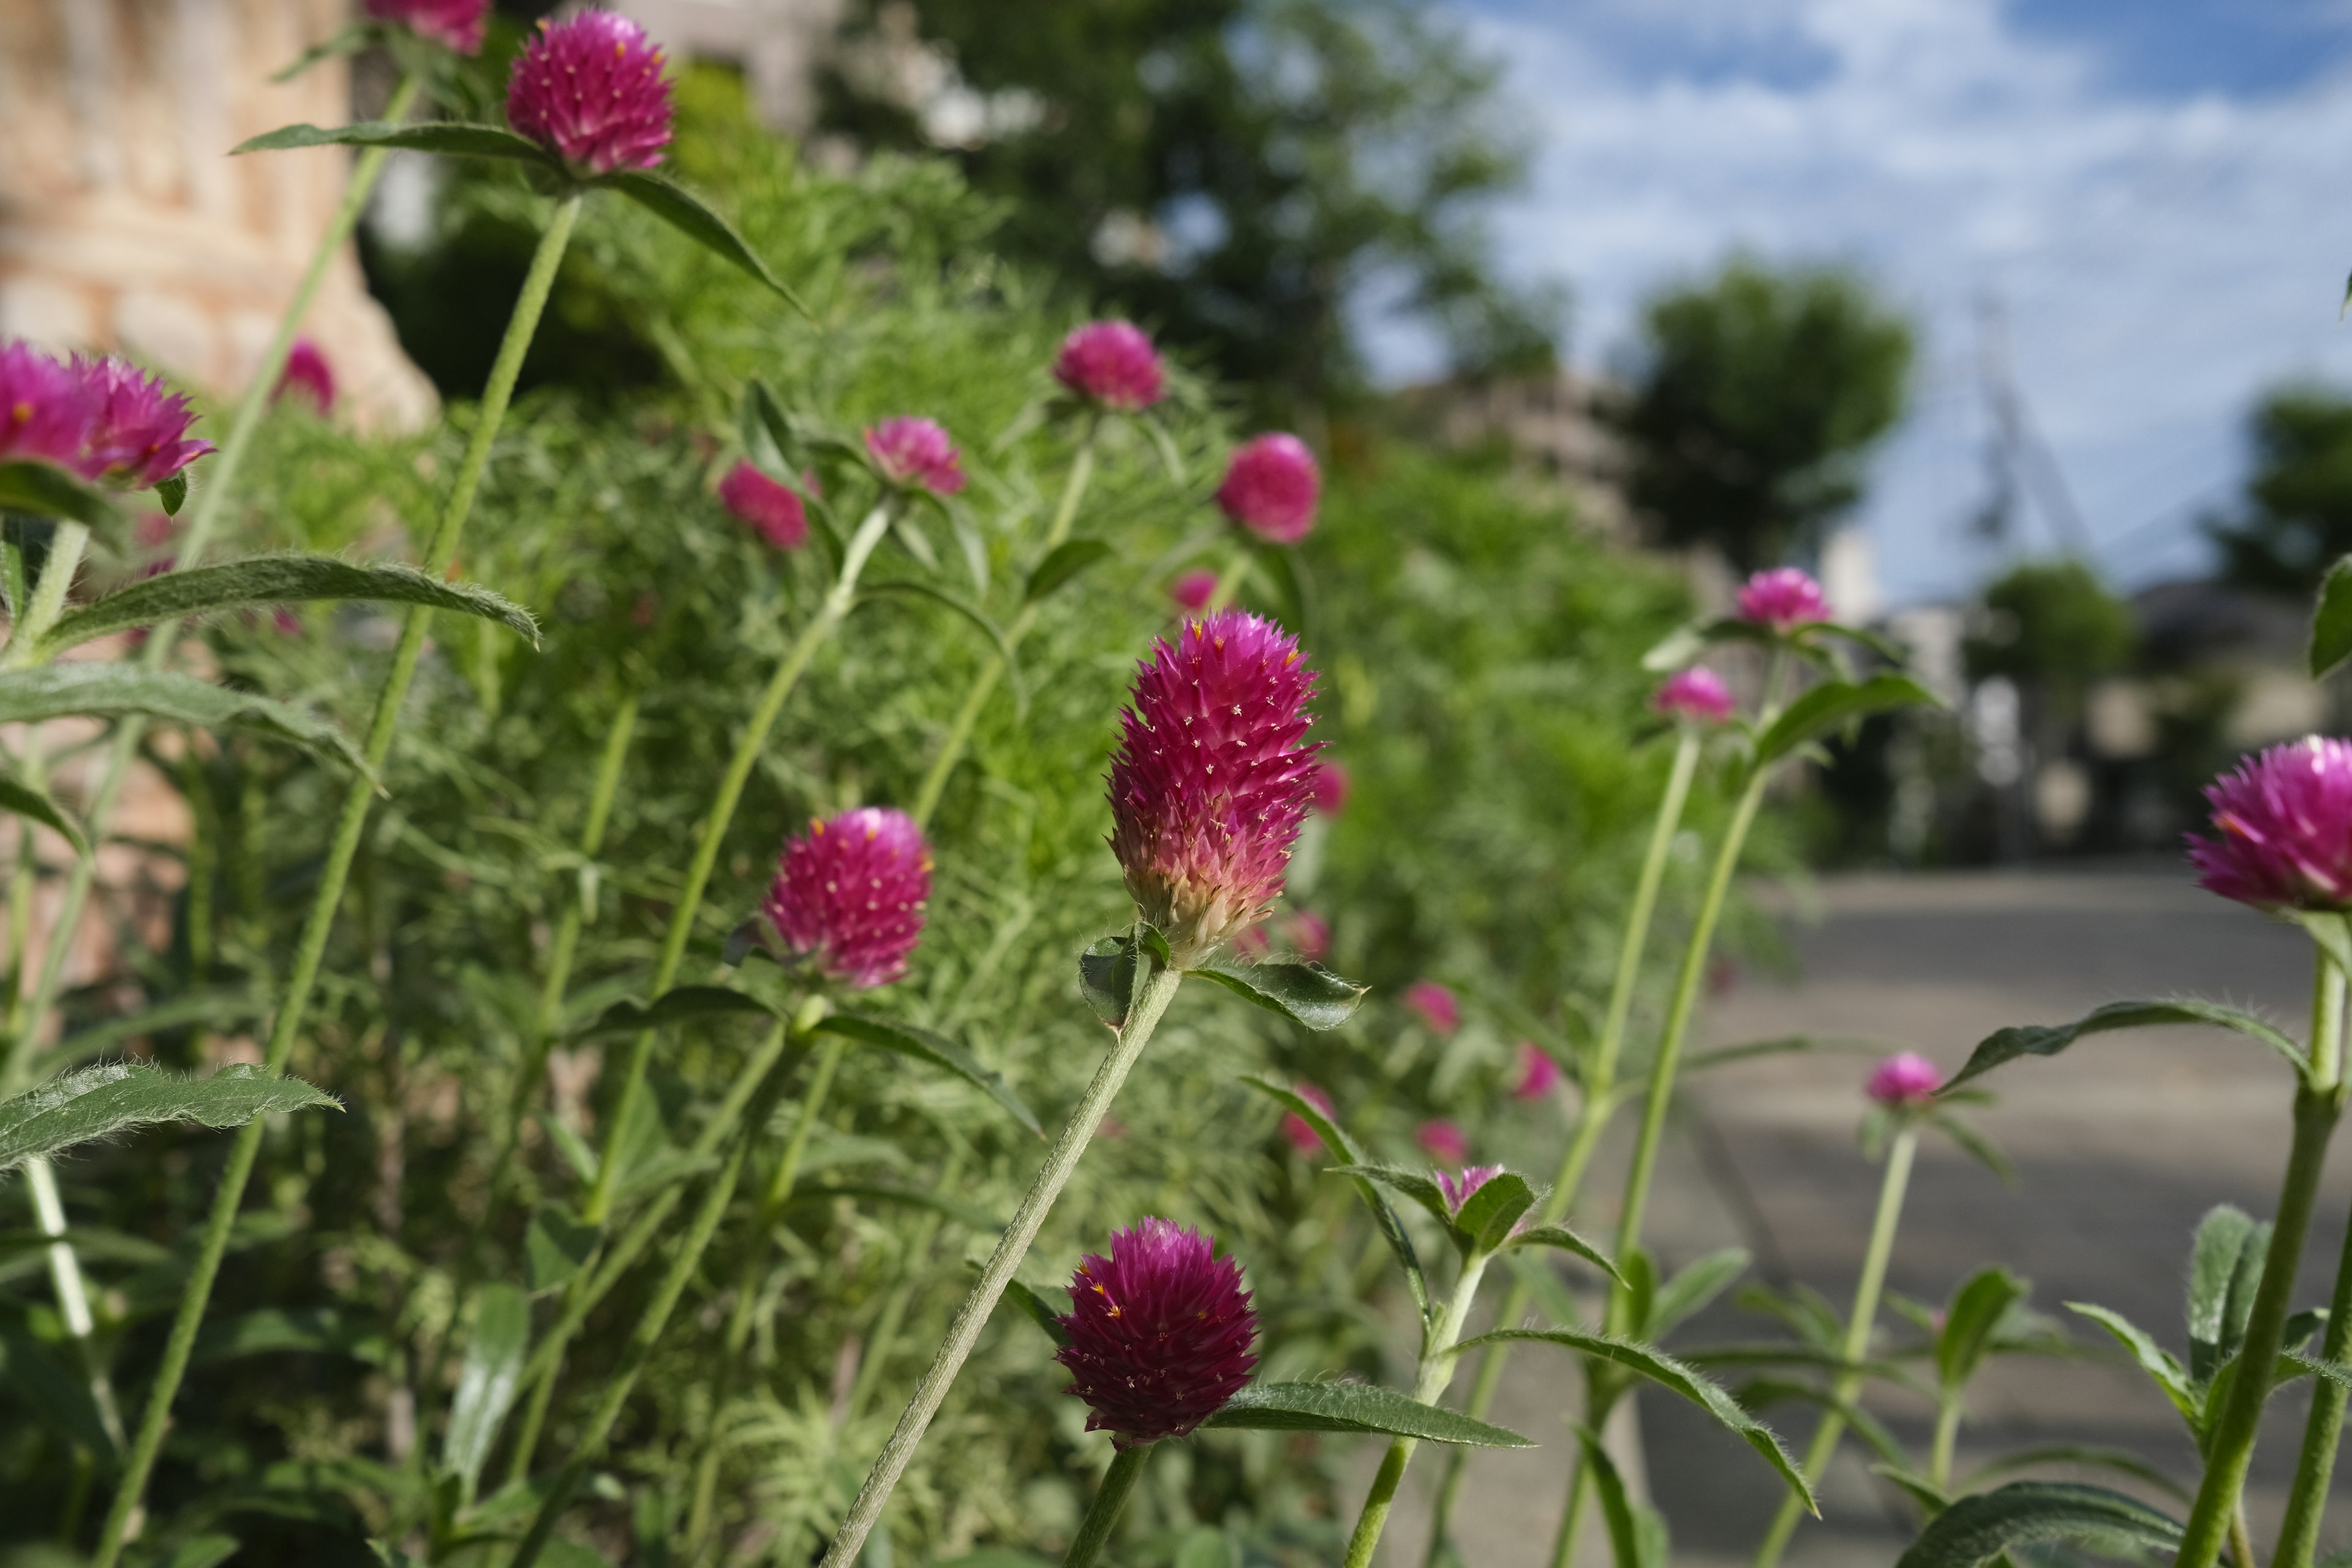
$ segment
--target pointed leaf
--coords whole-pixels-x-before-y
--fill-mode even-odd
[[[1949,1506],[1949,1496],[1929,1479],[1897,1464],[1882,1462],[1869,1467],[1871,1473],[1881,1477],[1908,1494],[1928,1518],[1934,1518]]]
[[[1595,1245],[1564,1225],[1533,1226],[1508,1237],[1509,1247],[1544,1247],[1566,1251],[1591,1264],[1621,1285],[1625,1282],[1613,1261]]]
[[[1223,955],[1215,955],[1192,972],[1312,1030],[1328,1031],[1347,1021],[1370,988],[1354,985],[1314,963],[1245,963]]]
[[[2200,1222],[2193,1242],[2187,1302],[2187,1321],[2190,1346],[2189,1374],[2194,1384],[2208,1384],[2236,1352],[2242,1342],[2270,1241],[2271,1228],[2231,1205],[2221,1205],[2209,1211]]]
[[[27,1161],[149,1124],[189,1121],[213,1129],[239,1125],[259,1115],[317,1107],[341,1109],[339,1101],[299,1079],[268,1076],[241,1065],[226,1068],[209,1079],[193,1079],[141,1064],[119,1062],[79,1069],[0,1104],[0,1172],[10,1171]]]
[[[1874,713],[1915,706],[1936,708],[1943,706],[1938,698],[1907,676],[1880,673],[1860,682],[1832,680],[1811,688],[1791,702],[1757,739],[1756,765],[1767,766],[1831,731]]]
[[[816,318],[796,293],[775,276],[767,264],[727,222],[693,194],[664,175],[650,171],[623,170],[602,175],[594,183],[605,188],[615,190],[776,293],[808,320]]]
[[[1418,1204],[1450,1232],[1455,1227],[1454,1215],[1438,1184],[1430,1176],[1404,1168],[1374,1164],[1352,1164],[1329,1168],[1332,1173],[1375,1183]]]
[[[1682,1268],[1657,1289],[1643,1332],[1654,1341],[1661,1338],[1704,1309],[1744,1274],[1752,1261],[1749,1251],[1734,1246],[1705,1255]]]
[[[44,791],[13,776],[0,773],[0,811],[19,816],[51,828],[69,843],[79,857],[89,854],[88,839],[81,826]]]
[[[2352,555],[2337,559],[2328,571],[2321,584],[2311,625],[2308,649],[2309,674],[2315,681],[2323,678],[2352,656]]]
[[[829,1032],[938,1067],[959,1077],[988,1095],[1033,1134],[1043,1138],[1042,1127],[1034,1113],[1000,1074],[984,1067],[964,1047],[934,1032],[901,1023],[850,1013],[829,1014],[816,1027],[819,1032]]]
[[[2194,1431],[2201,1426],[2201,1408],[2189,1379],[2177,1360],[2148,1335],[2120,1314],[2095,1304],[2069,1301],[2067,1308],[2101,1327],[2121,1344],[2166,1394]]]
[[[326,129],[301,122],[252,138],[231,150],[233,154],[335,145],[406,150],[445,156],[524,163],[562,176],[565,172],[561,160],[537,143],[501,127],[450,121],[432,121],[411,124],[369,121]]]
[[[1759,1413],[1776,1404],[1801,1403],[1837,1414],[1883,1462],[1894,1468],[1906,1468],[1910,1461],[1903,1447],[1881,1420],[1854,1400],[1839,1400],[1819,1384],[1788,1379],[1760,1378],[1743,1383],[1735,1392],[1735,1398],[1744,1408]]]
[[[564,1285],[588,1265],[602,1237],[601,1227],[580,1221],[564,1206],[551,1203],[542,1205],[533,1215],[524,1241],[525,1280],[532,1294],[542,1294]],[[593,1180],[592,1170],[581,1173],[583,1181]]]
[[[66,470],[45,462],[15,460],[0,462],[0,511],[76,521],[95,529],[106,529],[121,521],[121,512],[104,491],[85,482]]]
[[[1433,1321],[1431,1297],[1416,1247],[1393,1210],[1372,1181],[1360,1176],[1350,1178],[1403,1272],[1424,1327]],[[1346,1159],[1351,1166],[1364,1163],[1363,1152],[1349,1135],[1314,1103],[1286,1087],[1256,1075],[1244,1075],[1242,1081],[1272,1098],[1307,1123],[1329,1150]]]
[[[444,1439],[442,1468],[459,1479],[462,1498],[469,1501],[517,1388],[530,1339],[530,1307],[525,1292],[510,1284],[496,1282],[485,1286],[480,1295]]]
[[[1066,1346],[1072,1342],[1071,1337],[1062,1322],[1068,1310],[1066,1292],[1055,1291],[1065,1298],[1062,1310],[1057,1311],[1042,1293],[1013,1279],[1007,1281],[1004,1294],[1025,1312],[1056,1344]]]
[[[1534,1204],[1535,1194],[1524,1178],[1507,1170],[1491,1176],[1465,1199],[1452,1226],[1466,1251],[1491,1252],[1505,1243],[1514,1225]]]
[[[2280,1357],[2279,1374],[2275,1382],[2281,1384],[2309,1375],[2334,1384],[2342,1388],[2352,1389],[2352,1365],[2290,1352]]]
[[[2206,1025],[2231,1030],[2269,1047],[2288,1060],[2301,1076],[2308,1070],[2301,1047],[2295,1042],[2257,1016],[2223,1005],[2190,998],[2116,1002],[2103,1005],[2073,1023],[2056,1026],[2018,1026],[1999,1030],[1977,1046],[1969,1061],[1943,1087],[1947,1092],[2011,1060],[2027,1056],[2055,1056],[2086,1035],[2129,1028],[2175,1025]]]
[[[1535,1445],[1517,1434],[1444,1408],[1418,1402],[1397,1391],[1365,1384],[1308,1382],[1260,1384],[1244,1389],[1225,1406],[1202,1425],[1206,1428],[1383,1434],[1458,1445],[1496,1447],[1529,1447]]]
[[[383,1337],[331,1308],[301,1310],[264,1309],[207,1322],[198,1336],[192,1354],[200,1364],[212,1364],[249,1356],[301,1353],[343,1354],[381,1366],[390,1359],[390,1346]]]
[[[359,564],[326,555],[282,555],[260,557],[152,576],[62,616],[38,644],[42,658],[115,632],[227,609],[277,604],[329,600],[366,600],[415,604],[472,616],[503,624],[537,647],[540,637],[531,614],[486,588],[444,581],[403,564]]]
[[[270,733],[334,758],[364,775],[373,777],[359,750],[331,723],[289,705],[252,693],[234,690],[178,673],[113,664],[74,661],[0,674],[0,722],[28,722],[75,715],[110,717],[134,714],[205,728],[239,728]]]
[[[2193,1501],[2192,1493],[2156,1466],[2130,1450],[2098,1445],[2080,1444],[2055,1444],[2032,1447],[2009,1453],[1976,1469],[1963,1484],[1964,1489],[1976,1489],[1979,1482],[1998,1475],[2009,1474],[2042,1465],[2068,1465],[2105,1469],[2137,1479],[2172,1497],[2185,1505]]]
[[[1955,1291],[1934,1346],[1937,1380],[1948,1392],[1964,1388],[1995,1342],[1995,1334],[2012,1306],[2029,1295],[2030,1288],[2026,1281],[2004,1268],[1993,1265],[1978,1270]]]
[[[167,478],[153,487],[153,493],[167,516],[175,517],[184,507],[190,485],[186,474],[183,472]]]
[[[1046,555],[1031,573],[1024,591],[1024,603],[1035,603],[1087,570],[1091,565],[1116,553],[1110,545],[1101,540],[1082,538],[1066,541]]]
[[[2016,1547],[2046,1542],[2062,1542],[2113,1555],[2169,1554],[2179,1547],[2183,1531],[2174,1520],[2130,1498],[2106,1489],[2070,1483],[2025,1481],[1960,1499],[1933,1520],[1895,1568],[1978,1568]]]
[[[1643,1504],[1630,1498],[1622,1476],[1596,1433],[1579,1422],[1574,1428],[1601,1504],[1616,1568],[1666,1568],[1668,1559],[1664,1521]]]
[[[1140,921],[1125,932],[1099,939],[1080,954],[1080,988],[1089,1005],[1108,1026],[1117,1031],[1140,999],[1153,973],[1168,963],[1169,954],[1163,936]]]

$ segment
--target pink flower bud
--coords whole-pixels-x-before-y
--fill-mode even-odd
[[[195,417],[184,395],[170,392],[162,381],[119,359],[76,360],[73,370],[82,377],[96,408],[84,453],[75,466],[86,478],[104,480],[124,489],[145,489],[180,474],[191,462],[215,449],[210,442],[185,438]]]
[[[1664,682],[1650,700],[1652,709],[1658,713],[1678,721],[1719,723],[1730,718],[1734,709],[1732,694],[1718,675],[1702,665],[1675,673]]]
[[[1784,634],[1799,626],[1828,619],[1828,609],[1820,584],[1805,572],[1790,566],[1755,573],[1738,593],[1738,612],[1740,619]]]
[[[1313,793],[1313,805],[1318,813],[1328,817],[1335,817],[1344,812],[1352,786],[1351,773],[1343,764],[1327,760],[1321,763],[1316,775]]]
[[[1943,1079],[1933,1064],[1916,1054],[1906,1052],[1885,1059],[1874,1071],[1866,1085],[1866,1094],[1873,1100],[1887,1107],[1916,1108],[1925,1105],[1934,1096]]]
[[[663,55],[636,23],[607,12],[589,10],[559,23],[542,19],[517,61],[508,88],[507,118],[513,131],[557,153],[571,166],[590,174],[654,168],[672,138],[673,110]]]
[[[1306,1120],[1294,1111],[1286,1111],[1280,1126],[1281,1133],[1301,1155],[1312,1157],[1322,1146],[1321,1137]],[[1328,1119],[1336,1121],[1336,1110],[1330,1096],[1318,1085],[1304,1080],[1293,1085],[1293,1093],[1315,1106]]]
[[[1054,1358],[1074,1375],[1070,1393],[1090,1405],[1087,1430],[1108,1430],[1121,1448],[1188,1434],[1222,1408],[1246,1384],[1255,1367],[1257,1322],[1237,1262],[1215,1257],[1210,1238],[1164,1219],[1147,1217],[1131,1229],[1112,1233],[1109,1256],[1088,1255],[1078,1265],[1071,1284],[1072,1311],[1059,1321],[1069,1341]]]
[[[1130,414],[1155,404],[1163,396],[1164,370],[1148,335],[1124,321],[1104,321],[1080,326],[1065,339],[1052,370],[1056,380],[1072,393],[1108,410]]]
[[[98,412],[98,398],[79,367],[62,363],[21,341],[0,343],[0,461],[38,460],[78,469],[83,466],[88,439]]]
[[[1432,1158],[1448,1166],[1460,1166],[1467,1157],[1467,1139],[1459,1126],[1448,1120],[1437,1119],[1423,1121],[1416,1130],[1415,1140],[1420,1148]]]
[[[1320,488],[1319,471],[1312,454],[1296,436],[1276,432],[1255,437],[1235,451],[1214,500],[1234,523],[1273,543],[1292,544],[1303,538],[1314,525]]]
[[[1506,1169],[1501,1164],[1467,1166],[1457,1174],[1442,1169],[1434,1173],[1449,1212],[1458,1217],[1465,1203],[1476,1192]],[[1455,1154],[1453,1159],[1457,1163],[1462,1156]]]
[[[1304,742],[1314,680],[1294,639],[1277,626],[1243,611],[1231,610],[1183,626],[1173,642],[1160,640],[1136,679],[1109,777],[1114,849],[1142,916],[1168,938],[1179,967],[1190,967],[1262,917],[1282,889],[1286,864],[1307,806],[1317,747]]]
[[[769,544],[784,551],[800,548],[809,532],[803,502],[793,489],[764,473],[748,460],[739,460],[723,479],[718,494],[729,511],[752,527]]]
[[[1459,1028],[1461,1021],[1459,1001],[1453,991],[1435,982],[1422,979],[1408,986],[1402,995],[1402,1005],[1418,1016],[1430,1029],[1442,1036],[1451,1036]]]
[[[2210,785],[2205,792],[2217,837],[2189,837],[2189,857],[2206,890],[2265,909],[2343,910],[2352,907],[2352,742],[2314,736],[2265,749]]]
[[[404,25],[420,37],[441,43],[461,54],[478,54],[482,43],[490,0],[366,0],[364,10],[370,18]]]
[[[1205,608],[1214,595],[1219,580],[1216,572],[1202,569],[1184,573],[1171,585],[1170,597],[1185,611],[1198,612]]]
[[[960,452],[942,427],[930,419],[914,416],[898,416],[883,420],[865,433],[865,444],[878,470],[889,483],[904,488],[925,489],[942,496],[961,492],[966,481],[960,468]]]
[[[316,411],[322,414],[331,411],[337,397],[337,386],[331,366],[316,342],[306,336],[294,342],[272,397],[274,402],[291,390],[308,398]]]
[[[1560,1082],[1563,1075],[1559,1067],[1553,1058],[1531,1042],[1522,1040],[1517,1045],[1519,1078],[1513,1090],[1514,1097],[1524,1101],[1539,1100],[1551,1095]]]
[[[1281,925],[1282,937],[1298,956],[1311,963],[1319,963],[1329,953],[1330,931],[1328,922],[1315,912],[1301,910],[1295,912]]]
[[[865,807],[812,823],[809,835],[787,842],[762,911],[793,952],[815,955],[822,972],[858,990],[877,986],[903,976],[923,926],[932,861],[919,829],[909,816],[894,809]]]

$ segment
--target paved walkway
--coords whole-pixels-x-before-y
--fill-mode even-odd
[[[2260,1046],[2215,1031],[2172,1028],[2095,1037],[2058,1059],[2013,1063],[1990,1081],[2001,1101],[1976,1120],[2017,1163],[2019,1182],[2010,1188],[1941,1138],[1925,1144],[1891,1271],[1890,1289],[1935,1302],[1979,1264],[2001,1260],[2033,1280],[2035,1305],[2070,1319],[2083,1359],[2011,1358],[1979,1379],[1958,1470],[2012,1449],[2058,1441],[2131,1446],[2193,1481],[2192,1454],[2172,1410],[2138,1373],[2105,1356],[2103,1336],[2062,1310],[2066,1300],[2109,1305],[2183,1351],[2180,1296],[2189,1235],[2206,1208],[2228,1201],[2266,1218],[2284,1157],[2290,1072]],[[2107,872],[1858,877],[1827,882],[1811,920],[1790,920],[1796,975],[1746,978],[1712,1006],[1704,1032],[1717,1046],[1796,1034],[1874,1037],[1923,1051],[1948,1071],[1990,1030],[2012,1023],[2063,1021],[2115,998],[2192,994],[2256,1006],[2300,1036],[2312,979],[2302,933],[2201,893],[2172,864]],[[1843,1304],[1850,1296],[1878,1182],[1854,1141],[1868,1056],[1772,1058],[1718,1069],[1695,1087],[1691,1120],[1665,1164],[1652,1236],[1670,1265],[1728,1242],[1750,1247],[1765,1279],[1809,1284]],[[1660,1397],[1642,1405],[1649,1486],[1674,1527],[1675,1568],[1740,1563],[1777,1500],[1776,1483],[1748,1450]],[[1483,1456],[1465,1500],[1462,1544],[1471,1568],[1543,1564],[1556,1516],[1561,1413],[1575,1406],[1573,1385],[1558,1363],[1536,1354],[1518,1358],[1496,1417],[1548,1442],[1543,1454]],[[1903,1500],[1849,1453],[1825,1489],[1826,1522],[1801,1530],[1788,1562],[1823,1568],[1885,1568],[1913,1529]],[[2257,1535],[2266,1538],[2283,1503],[2303,1402],[2279,1400],[2249,1493]],[[2352,1158],[2338,1154],[2312,1237],[2301,1299],[2322,1303],[2342,1231]],[[1675,1338],[1682,1345],[1760,1336],[1764,1321],[1721,1305]],[[1893,1397],[1877,1405],[1900,1436],[1924,1455],[1928,1408]],[[1423,1516],[1411,1505],[1391,1533],[1390,1564],[1419,1563]],[[2345,1500],[2327,1544],[2352,1542],[2352,1499]]]

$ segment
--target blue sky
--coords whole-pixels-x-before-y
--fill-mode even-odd
[[[1497,215],[1503,265],[1518,276],[1564,280],[1576,296],[1572,358],[1591,368],[1621,353],[1643,294],[1743,247],[1769,258],[1843,259],[1867,271],[1923,328],[1912,418],[1886,448],[1865,513],[1889,595],[1897,604],[1966,591],[2002,560],[1965,527],[1985,495],[1979,301],[2000,300],[2017,382],[2077,501],[2100,564],[2126,587],[2199,569],[2205,560],[2195,517],[2229,500],[2242,467],[2243,414],[2258,390],[2285,377],[2317,376],[2352,387],[2352,326],[2336,319],[2352,255],[2352,2],[2332,0],[1456,0],[1473,39],[1506,61],[1514,104],[1539,150],[1532,186]],[[1391,370],[1410,373],[1412,343],[1390,338]],[[2050,547],[2047,525],[2029,514],[2024,543]]]

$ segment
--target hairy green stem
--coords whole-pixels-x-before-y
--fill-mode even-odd
[[[79,570],[90,535],[88,527],[80,522],[58,520],[38,581],[24,613],[14,620],[5,651],[0,651],[0,668],[19,669],[41,661],[43,637],[61,616],[68,591]]]
[[[856,1562],[867,1538],[1001,1297],[1181,984],[1182,972],[1161,968],[1151,976],[1094,1078],[1074,1109],[1018,1209],[955,1317],[941,1345],[870,1471],[823,1559],[822,1568],[847,1568]]]
[[[258,1117],[241,1128],[235,1141],[122,1477],[100,1534],[91,1568],[114,1568],[156,1456],[268,1123]],[[539,245],[497,356],[453,490],[424,552],[423,569],[437,575],[453,559],[520,369],[583,204],[576,193],[560,203]],[[346,796],[265,1055],[266,1071],[283,1072],[296,1044],[343,891],[373,801],[375,784],[365,775],[354,779]],[[379,770],[388,754],[432,616],[422,605],[411,608],[374,710],[363,752],[371,771]]]
[[[1948,1490],[1954,1460],[1958,1432],[1964,1414],[1964,1404],[1959,1390],[1947,1390],[1940,1396],[1931,1445],[1929,1479],[1939,1491]]]
[[[1454,1345],[1459,1341],[1491,1255],[1481,1250],[1466,1258],[1453,1296],[1424,1345],[1412,1397],[1425,1405],[1434,1405],[1449,1386],[1454,1371]],[[1401,1436],[1392,1438],[1360,1510],[1344,1559],[1344,1568],[1369,1568],[1401,1482],[1419,1440]]]
[[[1118,1449],[1063,1560],[1063,1568],[1090,1568],[1120,1517],[1140,1477],[1154,1445],[1141,1444]]]
[[[1908,1120],[1895,1133],[1889,1153],[1870,1237],[1853,1301],[1841,1353],[1844,1364],[1831,1387],[1831,1401],[1813,1434],[1801,1469],[1807,1483],[1818,1489],[1846,1426],[1842,1411],[1858,1397],[1865,1378],[1861,1365],[1867,1358],[1879,1302],[1914,1162],[1919,1129]],[[1772,1568],[1779,1561],[1805,1509],[1794,1493],[1784,1498],[1754,1557],[1755,1568]]]

